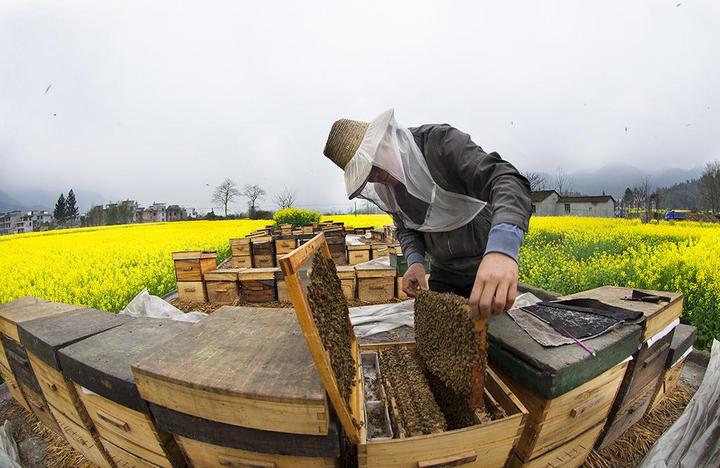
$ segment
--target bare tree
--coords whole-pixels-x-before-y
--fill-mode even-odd
[[[227,217],[227,212],[228,204],[232,202],[234,199],[240,195],[237,185],[233,180],[226,178],[222,183],[215,188],[212,197],[212,202],[224,207],[225,216]]]
[[[542,173],[529,171],[522,174],[529,180],[531,191],[535,191],[544,190],[546,187],[546,182],[545,177]]]
[[[713,215],[719,211],[720,211],[720,161],[717,160],[706,164],[703,174],[700,180],[700,193],[701,197],[706,203]]]
[[[559,194],[561,196],[565,196],[569,195],[572,191],[572,186],[570,178],[568,174],[560,167],[557,171],[555,178],[555,189]]]
[[[279,193],[274,196],[274,201],[279,209],[291,208],[294,204],[296,200],[296,192],[285,187],[282,192]]]
[[[256,184],[246,184],[242,190],[241,195],[248,198],[249,213],[251,218],[253,217],[256,210],[256,205],[257,201],[262,199],[266,194],[265,190]]]
[[[644,221],[649,221],[651,217],[652,206],[654,199],[649,178],[644,176],[639,185],[633,187],[632,189],[635,206],[638,210],[644,211]]]

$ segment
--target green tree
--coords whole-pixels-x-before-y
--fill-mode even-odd
[[[69,192],[65,202],[66,203],[65,216],[67,221],[73,222],[77,219],[79,215],[79,211],[74,193],[72,189]]]
[[[61,194],[56,203],[54,210],[53,215],[58,225],[63,225],[67,218],[67,213],[66,209],[67,207],[65,198],[63,193]]]

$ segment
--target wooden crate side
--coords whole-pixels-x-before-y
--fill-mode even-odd
[[[574,468],[582,466],[582,465],[591,451],[603,427],[602,422],[572,440],[546,453],[528,461],[523,461],[515,451],[508,465],[509,468],[542,468],[553,467]]]
[[[505,381],[529,411],[529,416],[522,436],[515,450],[523,460],[531,459],[556,447],[573,438],[579,433],[600,423],[606,419],[614,401],[626,370],[628,363],[621,363],[573,390],[551,400],[546,400],[514,381],[506,378]]]
[[[147,377],[141,372],[134,373],[139,392],[143,398],[159,406],[170,408],[176,411],[214,421],[250,428],[272,431],[314,435],[326,434],[328,430],[329,414],[326,404],[307,402],[301,405],[297,401],[289,402],[263,400],[255,398],[239,398],[235,395],[225,395]]]
[[[201,280],[196,282],[178,282],[176,283],[178,291],[178,299],[182,302],[207,302],[207,293],[205,287],[205,283]]]
[[[344,295],[347,300],[354,300],[356,297],[356,291],[357,287],[356,280],[354,277],[351,279],[341,279],[341,285]]]
[[[61,430],[50,411],[49,406],[42,396],[23,383],[18,382],[21,391],[31,410],[43,424],[46,428],[50,429],[61,436]]]
[[[233,268],[252,268],[252,257],[249,255],[245,255],[239,256],[233,255],[230,259],[230,266]]]
[[[252,260],[253,268],[271,268],[275,266],[275,256],[272,254],[260,254],[256,255],[253,255]]]
[[[33,355],[32,353],[28,353],[28,357],[32,366],[44,395],[49,405],[60,411],[67,417],[77,424],[82,426],[88,430],[92,430],[93,426],[92,422],[87,412],[80,399],[72,382],[66,379],[61,373]]]
[[[643,336],[643,340],[646,341],[660,332],[681,316],[683,309],[683,305],[684,301],[682,295],[681,297],[666,308],[647,321]]]
[[[107,440],[101,439],[101,443],[117,467],[128,468],[147,468],[170,467],[167,461],[160,464],[156,464],[142,458],[118,446]]]
[[[4,366],[5,368],[10,369],[10,365],[3,343],[2,345],[2,341],[0,338],[0,365]]]
[[[659,403],[663,400],[665,396],[671,393],[679,381],[683,371],[685,364],[687,358],[683,358],[674,365],[671,369],[667,370],[662,377],[652,403],[648,410],[651,411],[656,408]]]
[[[235,304],[240,298],[240,294],[239,283],[236,281],[209,281],[205,283],[207,291],[208,302],[219,304]]]
[[[354,265],[366,262],[370,260],[370,250],[348,250],[348,264]]]
[[[395,281],[393,277],[387,276],[389,277],[369,278],[366,277],[358,278],[358,299],[365,302],[386,302],[392,299],[395,294]]]
[[[611,444],[627,430],[641,419],[654,398],[658,380],[648,383],[648,385],[637,396],[634,400],[628,402],[618,409],[613,409],[613,413],[608,420],[600,439],[597,443],[597,448],[601,450]]]
[[[66,440],[72,448],[80,453],[91,462],[100,467],[109,467],[113,466],[109,455],[100,442],[99,438],[95,436],[87,429],[81,426],[66,416],[60,411],[50,406],[50,409],[56,420]]]
[[[25,398],[15,378],[10,369],[1,364],[0,365],[0,372],[7,387],[15,401],[28,411],[31,411],[29,404]]]
[[[222,466],[262,468],[268,467],[279,468],[326,468],[338,466],[338,459],[305,457],[269,454],[219,446],[176,435],[176,439],[192,465],[197,467]]]

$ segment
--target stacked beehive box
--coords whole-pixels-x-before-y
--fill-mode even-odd
[[[160,466],[169,467],[185,466],[184,460],[176,444],[170,435],[156,428],[146,403],[140,396],[131,371],[131,365],[152,348],[172,339],[179,333],[189,328],[191,323],[168,320],[139,318],[65,347],[59,350],[59,362],[65,376],[74,383],[77,393],[99,434],[102,445],[117,466]]]
[[[350,301],[356,298],[357,285],[356,272],[355,268],[351,265],[347,265],[343,266],[337,266],[337,275],[340,280],[343,293],[346,299]]]
[[[657,392],[648,411],[656,407],[662,400],[667,395],[673,390],[678,383],[688,356],[692,350],[697,334],[697,329],[691,325],[679,324],[675,330],[670,347],[670,351],[667,356],[663,372],[659,381]]]
[[[33,298],[22,298],[0,306],[0,327],[2,348],[0,354],[0,370],[9,384],[9,388],[14,398],[27,409],[33,412],[45,426],[62,435],[62,431],[52,414],[37,377],[30,363],[27,351],[20,343],[19,326],[28,321],[59,315],[82,308],[78,306],[49,302]]]
[[[113,462],[101,443],[98,432],[79,396],[75,385],[63,375],[63,370],[59,358],[59,351],[64,347],[132,320],[129,316],[112,314],[91,309],[79,309],[22,323],[18,327],[20,342],[27,351],[27,356],[41,388],[51,414],[57,422],[69,444],[87,459],[96,465],[106,467],[113,466]]]
[[[362,264],[355,265],[357,280],[357,291],[358,299],[365,302],[387,302],[395,297],[396,275],[395,269],[389,265],[389,260],[386,265],[385,262],[373,260]]]
[[[628,366],[627,360],[638,348],[642,333],[641,325],[628,324],[585,342],[597,355],[592,355],[575,344],[556,347],[542,347],[506,314],[490,318],[488,334],[490,363],[528,410],[529,415],[523,434],[514,451],[511,466],[541,467],[548,466],[580,466],[588,455],[605,425]],[[593,297],[591,291],[577,297]]]
[[[252,255],[250,245],[250,238],[235,238],[230,240],[231,254],[231,261],[230,266],[233,268],[252,268]]]
[[[274,244],[272,236],[260,236],[251,239],[252,263],[254,268],[271,268],[275,266],[275,255]]]
[[[349,265],[354,265],[366,262],[371,260],[371,252],[372,248],[370,244],[363,242],[356,238],[349,238],[346,243],[346,245]]]
[[[272,302],[277,300],[277,285],[276,281],[279,272],[279,268],[271,267],[273,268],[257,268],[242,270],[238,272],[238,279],[241,286],[242,296],[245,301],[253,303]]]
[[[220,304],[233,304],[240,300],[240,286],[238,277],[238,273],[245,270],[244,268],[228,268],[226,269],[220,269],[211,271],[204,274],[205,285],[207,292],[208,302]]]
[[[345,236],[345,231],[343,227],[334,226],[330,228],[323,228],[332,258],[336,265],[347,265],[347,256]]]
[[[224,307],[161,346],[134,365],[133,369],[140,393],[147,400],[159,427],[172,434],[193,466],[292,467],[329,467],[337,465],[340,454],[340,437],[338,428],[329,410],[324,389],[316,371],[294,314],[288,309],[268,309]]]
[[[216,269],[217,265],[217,254],[213,251],[184,251],[182,252],[174,252],[172,255],[174,262],[179,300],[185,302],[207,302],[207,294],[204,282],[204,274]]]
[[[585,297],[599,300],[610,305],[642,312],[644,316],[642,342],[629,364],[601,437],[595,445],[600,449],[608,446],[628,429],[642,418],[651,404],[663,373],[674,331],[682,311],[683,298],[681,294],[652,291],[645,292],[670,299],[656,303],[623,300],[632,295],[633,289],[613,287],[603,287],[573,295],[568,298]]]
[[[291,252],[297,247],[297,238],[293,235],[289,234],[287,235],[283,235],[274,239],[275,247],[276,259]]]

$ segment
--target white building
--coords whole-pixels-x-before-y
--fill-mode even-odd
[[[26,212],[16,210],[11,212],[0,214],[0,235],[15,234],[46,230],[49,226],[53,219],[52,215],[48,212],[43,210],[34,210]]]
[[[608,195],[590,196],[567,196],[563,197],[553,190],[546,190],[542,191],[537,191],[532,193],[532,211],[535,216],[572,216],[595,217],[614,217],[615,213],[615,201],[612,196]]]

